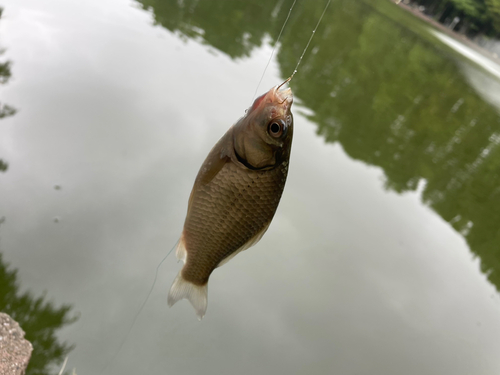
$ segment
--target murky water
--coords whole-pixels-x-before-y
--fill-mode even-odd
[[[500,106],[498,66],[385,1],[369,6],[359,1],[333,1],[291,86],[295,94],[295,132],[289,179],[277,214],[263,241],[211,275],[208,313],[200,324],[186,300],[169,310],[165,296],[180,266],[171,255],[160,269],[155,289],[120,352],[116,354],[152,283],[157,265],[179,238],[194,177],[210,148],[248,106],[292,1],[88,0],[6,0],[0,24],[0,46],[6,49],[2,61],[11,61],[10,74],[3,74],[2,105],[9,105],[0,124],[0,229],[0,309],[14,315],[36,346],[30,374],[55,373],[69,350],[68,368],[83,374],[258,374],[500,374]],[[296,5],[260,91],[265,91],[291,74],[325,3],[304,1]]]

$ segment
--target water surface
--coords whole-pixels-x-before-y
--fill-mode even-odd
[[[31,373],[53,373],[72,344],[68,365],[80,374],[196,373],[221,374],[287,373],[390,374],[498,374],[500,370],[500,187],[500,137],[498,77],[432,31],[429,26],[387,2],[333,1],[291,86],[295,95],[295,134],[288,182],[274,222],[261,242],[212,274],[207,314],[200,324],[187,301],[168,309],[165,295],[180,266],[172,256],[162,265],[154,291],[120,352],[116,354],[152,283],[156,266],[179,238],[194,177],[211,146],[247,109],[292,1],[123,1],[6,0],[0,24],[0,44],[11,63],[10,79],[2,86],[2,101],[18,111],[0,120],[0,158],[7,167],[0,175],[1,308],[36,324],[24,330],[39,338],[40,358],[31,368]],[[284,80],[292,71],[325,5],[319,2],[298,2],[261,86],[260,93]],[[43,340],[47,331],[54,340]]]

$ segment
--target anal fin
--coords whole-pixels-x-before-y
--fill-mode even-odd
[[[182,260],[184,263],[185,265],[187,257],[187,252],[185,244],[184,235],[185,234],[182,234],[177,245],[176,250],[176,258],[180,261]]]

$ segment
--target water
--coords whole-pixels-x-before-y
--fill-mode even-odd
[[[455,44],[388,2],[332,1],[292,84],[295,96],[295,132],[289,179],[275,219],[261,242],[213,273],[210,283],[208,312],[201,324],[186,301],[168,310],[165,296],[180,266],[171,256],[161,268],[156,288],[121,351],[105,374],[165,373],[170,374],[336,373],[341,374],[500,374],[500,160],[499,83],[494,64]],[[2,59],[12,61],[10,80],[1,86],[2,101],[18,111],[0,120],[0,158],[8,167],[0,176],[1,309],[12,313],[37,346],[30,373],[55,373],[70,347],[68,366],[79,374],[99,374],[116,352],[151,285],[156,266],[179,238],[194,177],[209,149],[248,106],[292,1],[141,1],[6,0],[0,26],[0,46],[6,49]],[[289,77],[324,7],[324,2],[297,2],[262,85],[261,92]]]

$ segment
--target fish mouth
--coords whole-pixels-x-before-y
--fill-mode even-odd
[[[290,111],[291,106],[293,102],[293,96],[291,88],[281,89],[283,86],[291,80],[291,77],[279,85],[272,88],[266,93],[257,98],[249,109],[247,113],[251,113],[258,109],[270,104],[274,107],[274,111],[276,111],[283,115]]]

